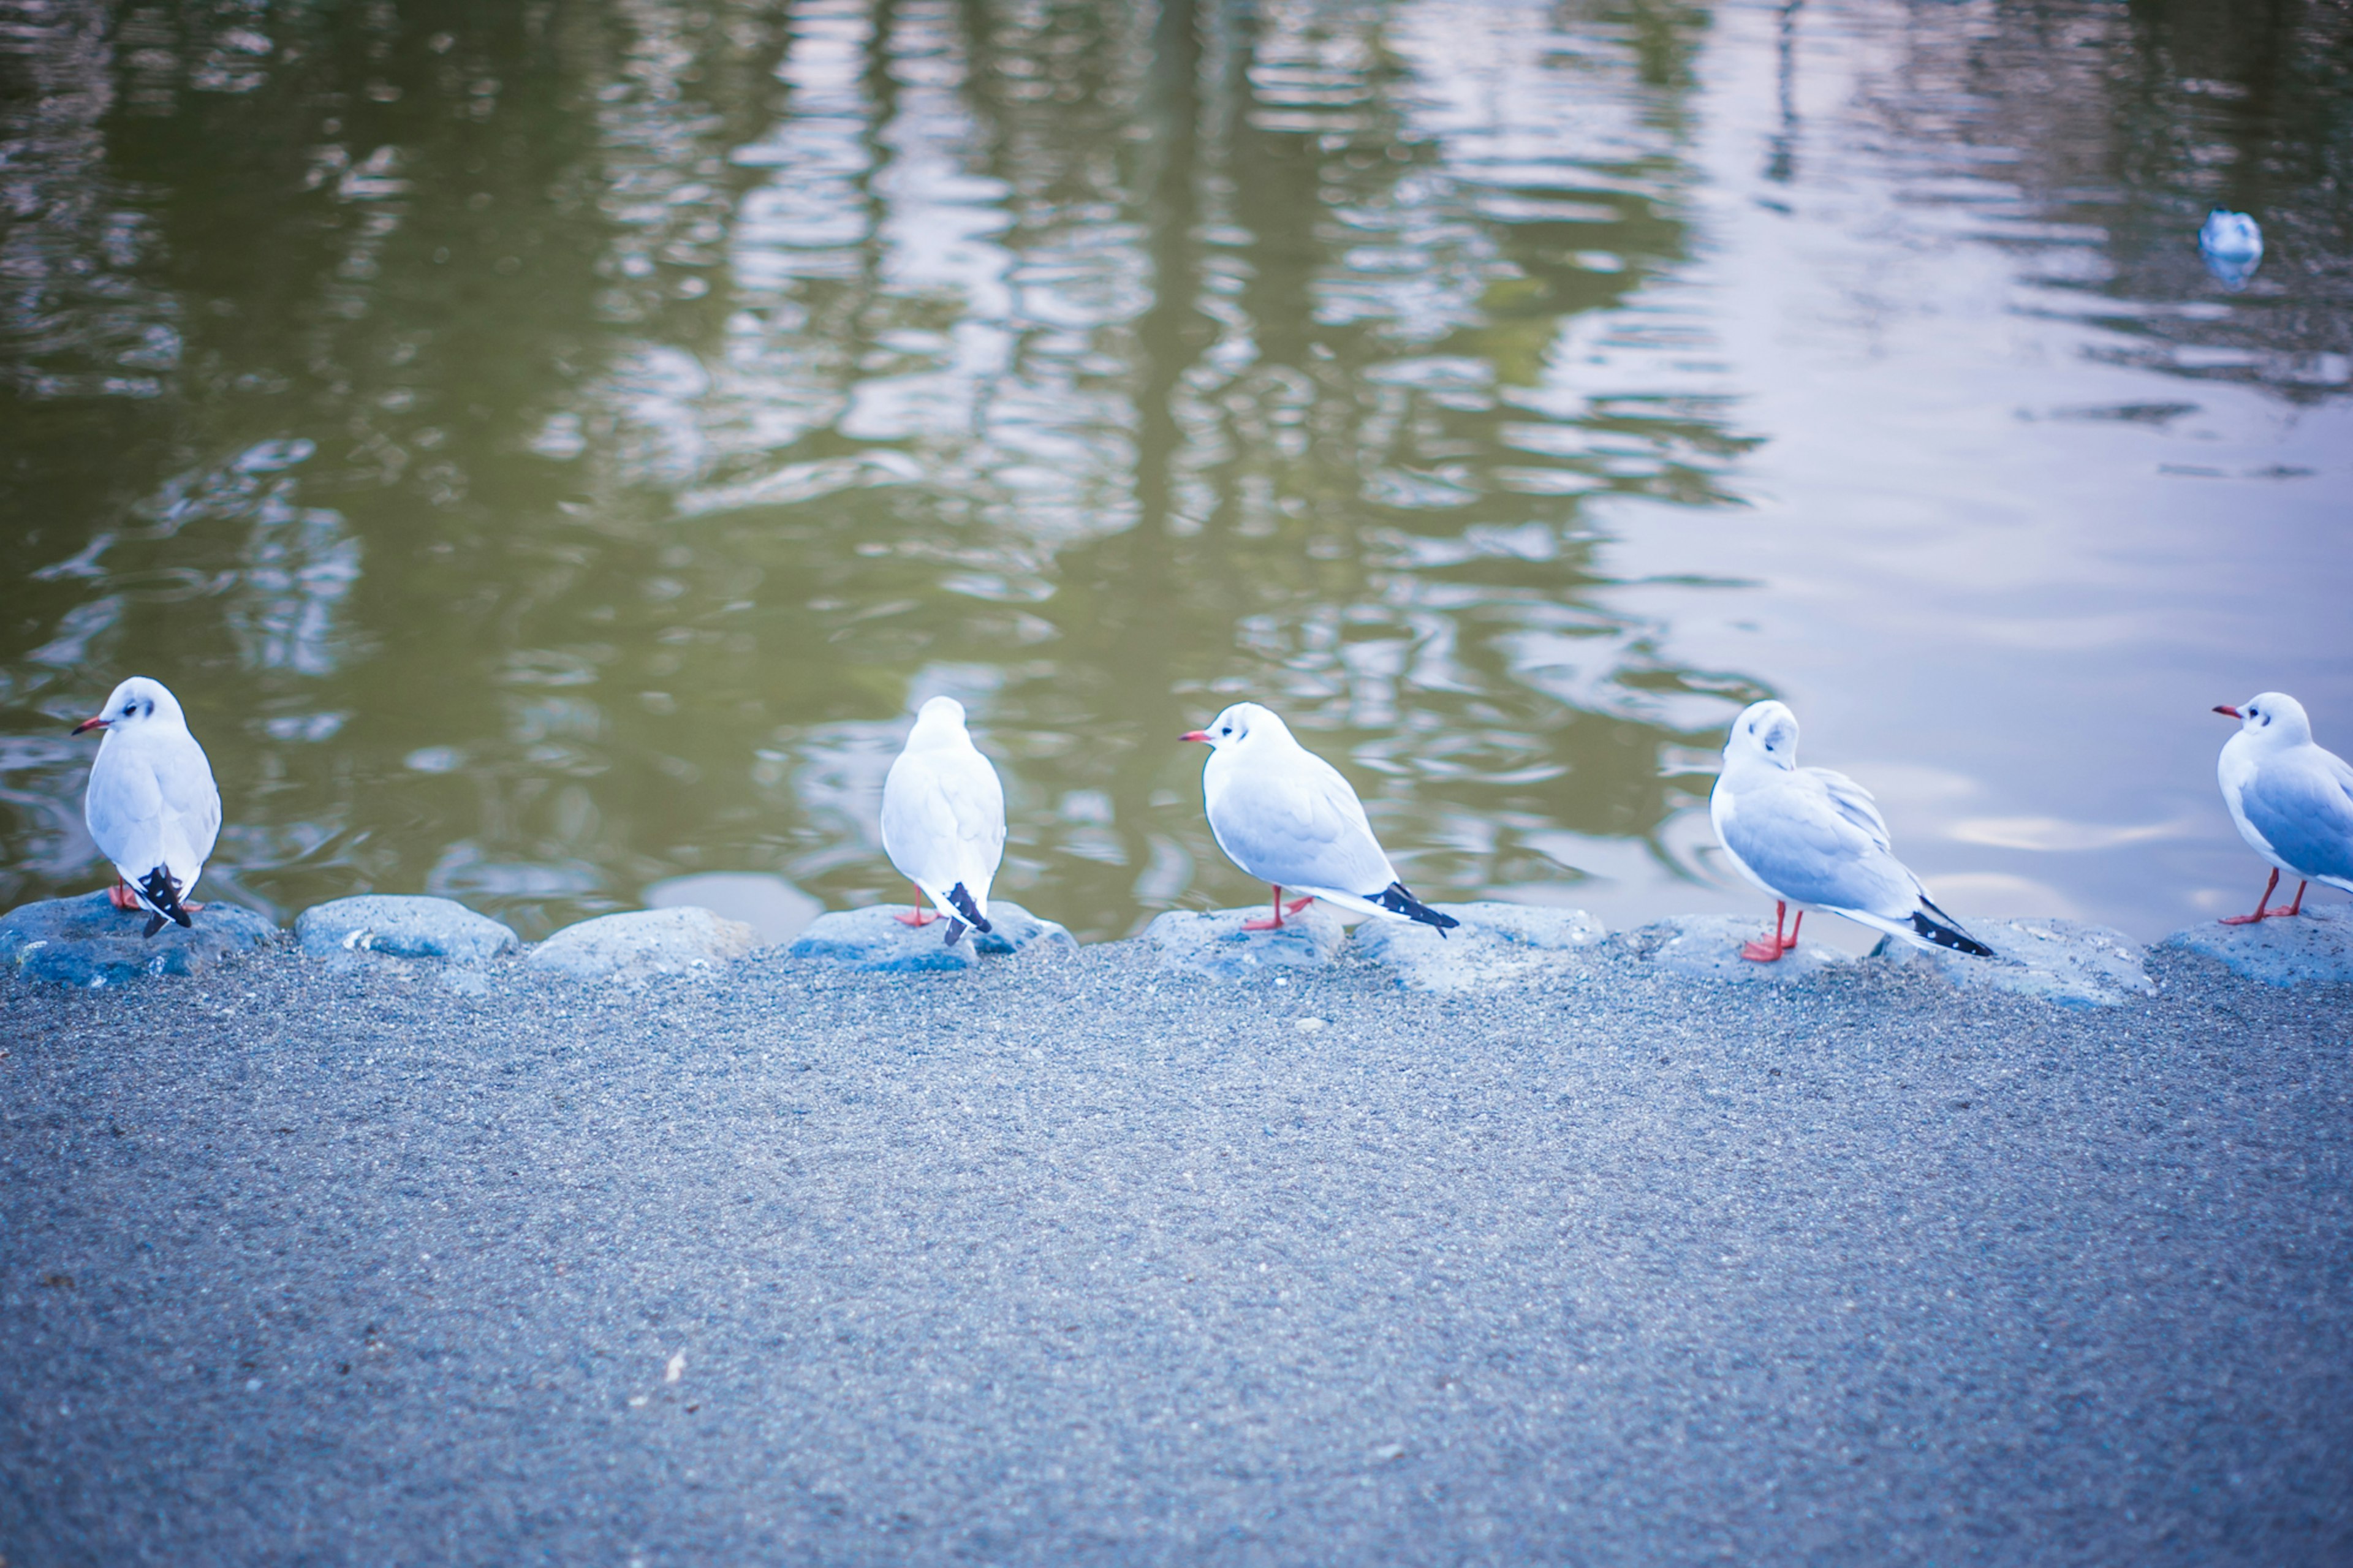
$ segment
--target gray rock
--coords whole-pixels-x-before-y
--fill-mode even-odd
[[[1677,917],[1641,928],[1627,939],[1638,953],[1664,971],[1701,978],[1750,984],[1789,984],[1852,963],[1853,960],[1846,953],[1805,941],[1774,963],[1756,963],[1739,955],[1743,942],[1770,937],[1771,924],[1746,915],[1695,915]]]
[[[966,938],[983,956],[1008,956],[1030,948],[1075,950],[1078,944],[1067,929],[1059,923],[1040,919],[1019,906],[1000,900],[992,902],[988,913],[993,931]]]
[[[952,947],[944,944],[944,926],[937,922],[919,928],[901,924],[895,918],[902,910],[896,904],[828,913],[812,921],[784,952],[788,958],[812,960],[860,971],[887,973],[955,973],[968,969],[979,962],[970,935]]]
[[[515,952],[522,944],[511,928],[450,900],[429,897],[366,895],[336,900],[302,911],[294,924],[295,936],[305,956],[328,959],[343,954],[379,954],[404,960],[433,960],[476,965]]]
[[[100,987],[146,976],[195,974],[215,967],[219,962],[264,947],[280,937],[280,929],[261,916],[231,905],[212,902],[195,913],[189,930],[169,922],[153,938],[142,937],[149,915],[113,910],[104,891],[22,906],[0,918],[0,961],[29,979],[79,987]]]
[[[1243,922],[1266,916],[1267,906],[1214,911],[1169,910],[1155,918],[1140,939],[1152,945],[1158,967],[1220,980],[1246,980],[1330,963],[1345,940],[1345,928],[1320,904],[1287,919],[1279,930],[1246,932]]]
[[[637,980],[711,969],[749,952],[757,942],[752,928],[700,908],[681,907],[632,911],[595,918],[561,930],[533,950],[523,962],[532,969],[583,979]]]
[[[1352,948],[1363,957],[1391,971],[1399,985],[1407,989],[1455,994],[1514,982],[1557,964],[1560,953],[1597,945],[1606,938],[1605,928],[1586,911],[1493,901],[1432,905],[1463,923],[1442,936],[1437,929],[1421,923],[1368,920],[1355,929]]]
[[[2011,992],[2072,1006],[2111,1006],[2155,994],[2156,986],[2144,971],[2144,951],[2114,929],[2055,919],[1969,921],[1966,928],[1997,953],[1991,961],[1944,949],[1926,951],[1891,942],[1885,944],[1885,956],[1894,963],[1927,966],[1955,985]]]
[[[891,973],[957,972],[973,966],[981,956],[1007,956],[1028,950],[1076,949],[1076,940],[1060,924],[1039,919],[1018,904],[993,900],[989,912],[991,933],[967,932],[953,948],[944,944],[945,926],[938,921],[918,929],[900,923],[898,906],[878,907],[826,914],[808,925],[785,952],[790,958],[814,960],[860,971]]]
[[[2303,984],[2353,984],[2353,907],[2336,902],[2308,903],[2301,914],[2239,927],[2210,922],[2179,931],[2167,938],[2163,946],[2184,950],[2219,960],[2237,974],[2281,986]]]

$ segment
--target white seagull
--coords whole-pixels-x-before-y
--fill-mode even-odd
[[[2314,879],[2353,892],[2353,765],[2314,742],[2306,711],[2293,697],[2267,691],[2237,707],[2219,704],[2213,710],[2241,720],[2241,729],[2222,746],[2217,773],[2224,800],[2244,840],[2274,867],[2255,912],[2224,919],[2223,924],[2246,924],[2299,913],[2306,886]],[[2283,869],[2300,879],[2295,901],[2284,910],[2266,910]]]
[[[1724,752],[1725,764],[1711,797],[1711,816],[1719,840],[1737,870],[1778,901],[1775,938],[1744,943],[1743,957],[1769,963],[1796,946],[1804,913],[1812,909],[1833,912],[1924,949],[1941,946],[1987,958],[1994,955],[1932,902],[1918,879],[1892,855],[1889,832],[1869,792],[1841,773],[1795,765],[1799,726],[1784,703],[1769,700],[1751,704],[1735,720]],[[1783,937],[1782,927],[1789,904],[1799,907],[1797,921]]]
[[[974,745],[965,729],[964,707],[950,698],[935,697],[923,703],[902,754],[894,761],[884,784],[880,829],[887,857],[936,909],[927,911],[919,899],[913,912],[895,918],[916,928],[944,916],[950,921],[944,942],[953,947],[968,925],[985,933],[992,930],[987,916],[990,885],[1001,860],[1007,831],[1002,785],[991,763]]]
[[[1180,741],[1208,742],[1214,750],[1203,771],[1207,817],[1220,848],[1245,872],[1272,885],[1274,908],[1269,920],[1245,921],[1244,931],[1271,930],[1317,898],[1367,915],[1427,923],[1444,932],[1461,922],[1419,902],[1404,886],[1373,834],[1360,800],[1346,780],[1326,762],[1299,745],[1281,718],[1264,706],[1244,701],[1227,708],[1204,730],[1187,732]],[[1307,895],[1284,905],[1285,886]]]
[[[135,676],[118,685],[99,714],[75,726],[74,733],[105,731],[86,791],[85,817],[93,839],[118,873],[109,899],[118,910],[144,910],[151,915],[143,935],[153,937],[168,919],[185,928],[201,905],[189,899],[216,841],[221,818],[220,800],[206,753],[189,731],[179,702],[160,681]]]

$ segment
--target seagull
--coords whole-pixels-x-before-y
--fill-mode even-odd
[[[987,934],[992,928],[987,917],[989,888],[1000,862],[1007,833],[1003,792],[997,773],[967,735],[962,704],[947,697],[934,697],[922,706],[904,749],[887,775],[880,814],[884,849],[896,868],[917,887],[920,896],[913,911],[894,918],[913,928],[947,917],[946,945],[955,946],[968,926]],[[923,909],[923,899],[928,898],[937,912]]]
[[[164,686],[150,678],[132,677],[116,687],[100,713],[74,726],[74,734],[105,731],[86,792],[85,816],[94,842],[115,868],[118,879],[108,894],[116,910],[145,910],[151,916],[142,935],[152,938],[168,920],[186,929],[201,905],[188,898],[215,844],[221,818],[220,800],[206,753],[189,731],[179,702]]]
[[[1725,764],[1711,797],[1711,816],[1720,842],[1737,870],[1778,901],[1775,938],[1744,943],[1741,956],[1757,963],[1773,963],[1798,944],[1798,930],[1810,909],[1831,911],[1923,949],[1940,946],[1987,958],[1994,954],[1932,902],[1919,879],[1892,855],[1889,832],[1868,790],[1836,771],[1796,766],[1799,727],[1793,712],[1782,702],[1768,700],[1749,705],[1734,721],[1724,752]],[[1781,930],[1789,904],[1799,910],[1785,939]]]
[[[1179,741],[1207,742],[1214,750],[1204,769],[1205,805],[1209,826],[1223,852],[1245,872],[1272,885],[1273,909],[1270,919],[1244,922],[1245,931],[1274,930],[1318,898],[1349,910],[1386,919],[1420,921],[1444,932],[1461,922],[1418,901],[1401,881],[1375,837],[1356,792],[1331,764],[1301,746],[1277,714],[1255,702],[1230,705],[1204,730],[1188,731]],[[1286,904],[1282,894],[1286,886],[1307,895]]]
[[[2267,691],[2239,706],[2217,705],[2213,711],[2241,720],[2241,729],[2222,746],[2217,773],[2224,800],[2244,840],[2274,868],[2253,914],[2225,918],[2221,923],[2236,925],[2299,913],[2306,886],[2314,879],[2353,892],[2353,765],[2314,742],[2309,719],[2300,702],[2284,694]],[[2300,879],[2294,902],[2284,910],[2266,909],[2284,869]]]

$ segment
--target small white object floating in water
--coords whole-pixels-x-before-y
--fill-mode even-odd
[[[1187,732],[1180,741],[1208,742],[1214,751],[1204,770],[1205,806],[1210,827],[1222,850],[1240,869],[1273,887],[1273,910],[1270,919],[1245,922],[1244,930],[1274,930],[1317,897],[1345,909],[1385,919],[1420,921],[1443,932],[1461,922],[1422,904],[1405,888],[1374,835],[1354,787],[1329,763],[1300,745],[1279,716],[1261,705],[1244,701],[1227,708],[1204,730]],[[1286,887],[1305,895],[1286,906],[1282,894]]]
[[[897,917],[905,924],[920,927],[944,916],[949,920],[945,943],[953,947],[968,925],[984,933],[992,931],[987,916],[990,886],[1001,860],[1007,832],[1003,792],[997,773],[970,740],[961,703],[938,696],[923,703],[902,754],[893,762],[884,786],[880,825],[884,848],[892,864],[929,899],[937,912],[926,911],[919,901],[913,913]]]
[[[2255,912],[2224,919],[2223,924],[2246,924],[2299,913],[2306,886],[2314,879],[2353,892],[2353,766],[2314,742],[2307,712],[2293,697],[2267,691],[2239,706],[2219,705],[2212,710],[2241,720],[2241,730],[2224,744],[2218,763],[2218,777],[2224,800],[2243,839],[2274,867]],[[2284,869],[2300,879],[2293,904],[2281,910],[2267,908]]]
[[[118,910],[144,909],[151,916],[143,935],[153,937],[168,920],[186,928],[201,905],[189,899],[216,841],[221,818],[220,800],[206,755],[189,731],[177,700],[163,684],[149,678],[133,677],[118,685],[99,714],[75,726],[74,734],[105,731],[87,788],[84,815],[93,839],[118,873],[109,897]]]
[[[1869,791],[1838,772],[1796,766],[1799,723],[1786,704],[1770,700],[1752,704],[1735,720],[1724,752],[1725,766],[1711,796],[1711,815],[1719,841],[1739,872],[1778,901],[1775,937],[1746,943],[1741,953],[1754,962],[1771,963],[1796,946],[1804,912],[1816,909],[1836,913],[1923,949],[1944,947],[1982,957],[1994,955],[1933,902],[1918,879],[1892,855],[1889,831]],[[1781,927],[1790,905],[1798,907],[1798,920],[1784,937]]]
[[[2250,215],[2217,207],[2211,211],[2199,234],[2200,251],[2216,279],[2233,289],[2243,286],[2259,267],[2264,250],[2260,225]]]

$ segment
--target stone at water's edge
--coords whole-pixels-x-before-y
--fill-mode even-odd
[[[2156,985],[2145,972],[2143,949],[2112,929],[2057,919],[1968,921],[1966,929],[1997,953],[1989,960],[1945,949],[1925,951],[1890,941],[1886,956],[1894,963],[1925,964],[1956,985],[2001,990],[2073,1006],[2111,1006],[2156,994]]]
[[[750,952],[757,940],[751,927],[699,908],[679,907],[602,916],[560,930],[529,952],[523,963],[532,969],[583,979],[635,980],[711,969]]]
[[[1329,963],[1341,948],[1346,934],[1340,922],[1319,904],[1286,920],[1279,930],[1243,931],[1243,922],[1268,915],[1267,906],[1207,912],[1171,910],[1155,917],[1140,938],[1154,947],[1159,967],[1220,980],[1252,979]]]
[[[1738,915],[1695,915],[1672,918],[1641,928],[1625,938],[1638,954],[1666,972],[1695,977],[1740,983],[1788,984],[1853,963],[1848,954],[1804,941],[1776,962],[1758,963],[1741,957],[1739,949],[1746,942],[1770,938],[1772,922]]]
[[[1369,920],[1355,928],[1352,946],[1358,953],[1390,971],[1403,988],[1437,992],[1461,992],[1513,982],[1555,965],[1560,953],[1598,945],[1607,937],[1604,926],[1585,911],[1493,901],[1437,904],[1431,907],[1463,922],[1442,936],[1437,929],[1419,922]]]
[[[964,941],[972,942],[979,953],[989,956],[1006,956],[1037,946],[1074,950],[1078,945],[1074,937],[1060,924],[1037,917],[1020,906],[999,900],[993,902],[987,913],[993,929],[989,933],[966,935]]]
[[[477,964],[517,952],[521,944],[513,931],[450,900],[429,897],[368,895],[335,900],[303,911],[295,921],[295,937],[306,956],[326,958],[347,953],[372,953],[409,960],[434,960]]]
[[[141,936],[149,918],[144,912],[116,911],[101,890],[77,898],[28,904],[0,917],[0,962],[26,978],[73,986],[98,987],[150,975],[189,975],[210,969],[221,961],[261,948],[280,937],[280,929],[264,918],[231,905],[212,902],[194,914],[192,929],[167,922],[153,939]]]
[[[959,972],[976,965],[983,955],[1003,956],[1034,949],[1075,949],[1076,942],[1062,925],[1036,917],[1018,905],[993,900],[989,916],[994,931],[987,935],[969,931],[953,948],[944,944],[945,921],[936,921],[920,928],[906,926],[894,918],[902,910],[896,905],[828,913],[811,922],[784,952],[786,957],[816,961],[868,973],[907,973]]]
[[[2163,946],[2189,951],[2219,960],[2238,974],[2275,985],[2304,984],[2353,984],[2353,907],[2309,892],[2304,911],[2295,917],[2265,920],[2253,925],[2228,926],[2211,921],[2168,936]]]

